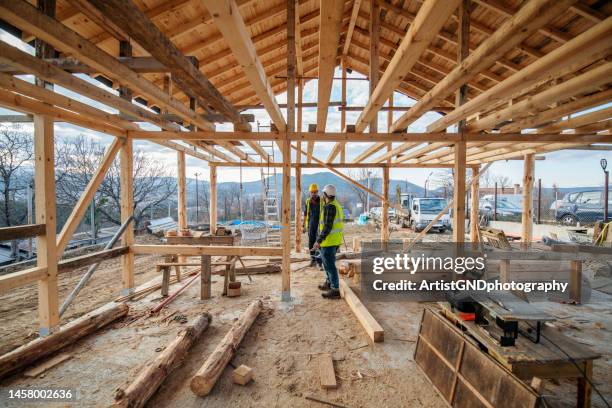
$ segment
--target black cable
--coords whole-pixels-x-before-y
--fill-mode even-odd
[[[595,385],[591,380],[586,374],[586,373],[574,359],[574,358],[549,338],[543,334],[543,329],[540,334],[540,336],[545,339],[567,356],[571,363],[575,365],[578,371],[582,374],[584,379],[585,379],[602,400],[608,408],[612,408],[609,402],[604,398],[603,394],[599,391]],[[528,322],[524,322],[533,330],[534,328]]]

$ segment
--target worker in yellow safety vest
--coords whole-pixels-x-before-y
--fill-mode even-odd
[[[317,183],[312,183],[309,187],[310,196],[306,200],[304,210],[303,232],[308,234],[308,247],[310,251],[311,261],[310,266],[314,268],[317,264],[322,271],[322,261],[316,250],[312,249],[318,237],[320,216],[323,203],[319,195]]]
[[[323,190],[323,195],[325,202],[323,209],[320,216],[319,229],[319,235],[313,249],[319,250],[322,260],[326,275],[326,281],[321,285],[319,285],[319,289],[325,291],[322,296],[329,299],[340,299],[339,286],[339,277],[335,262],[336,262],[336,253],[344,239],[343,236],[343,213],[342,208],[336,199],[336,187],[332,185],[326,185]]]

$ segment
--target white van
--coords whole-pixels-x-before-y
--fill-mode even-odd
[[[413,198],[412,205],[410,212],[410,227],[417,232],[422,231],[448,204],[447,200],[443,198]],[[451,214],[450,210],[445,214],[435,223],[431,229],[443,232],[451,228]]]

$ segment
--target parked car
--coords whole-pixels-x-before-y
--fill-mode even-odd
[[[583,222],[590,223],[603,219],[604,209],[604,191],[600,189],[595,189],[591,190],[586,190],[567,193],[562,200],[558,200],[556,204],[555,215],[556,220],[564,225],[572,226],[577,224],[577,222]],[[612,189],[608,195],[608,208],[612,209]]]
[[[498,194],[497,196],[498,208],[500,202],[508,202],[515,207],[522,209],[522,194]],[[480,200],[483,201],[488,201],[492,203],[495,201],[495,194],[487,194],[482,196]]]
[[[511,201],[499,201],[499,199],[497,203],[496,212],[497,218],[508,219],[514,219],[522,217],[522,209],[513,204]],[[481,213],[486,215],[492,218],[495,206],[494,201],[485,200],[480,202],[479,209]]]

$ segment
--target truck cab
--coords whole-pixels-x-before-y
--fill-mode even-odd
[[[441,211],[446,207],[448,203],[446,199],[442,198],[413,198],[410,210],[410,226],[414,231],[418,232],[423,230],[436,216]],[[451,228],[451,221],[450,210],[435,223],[431,229],[443,232]]]

